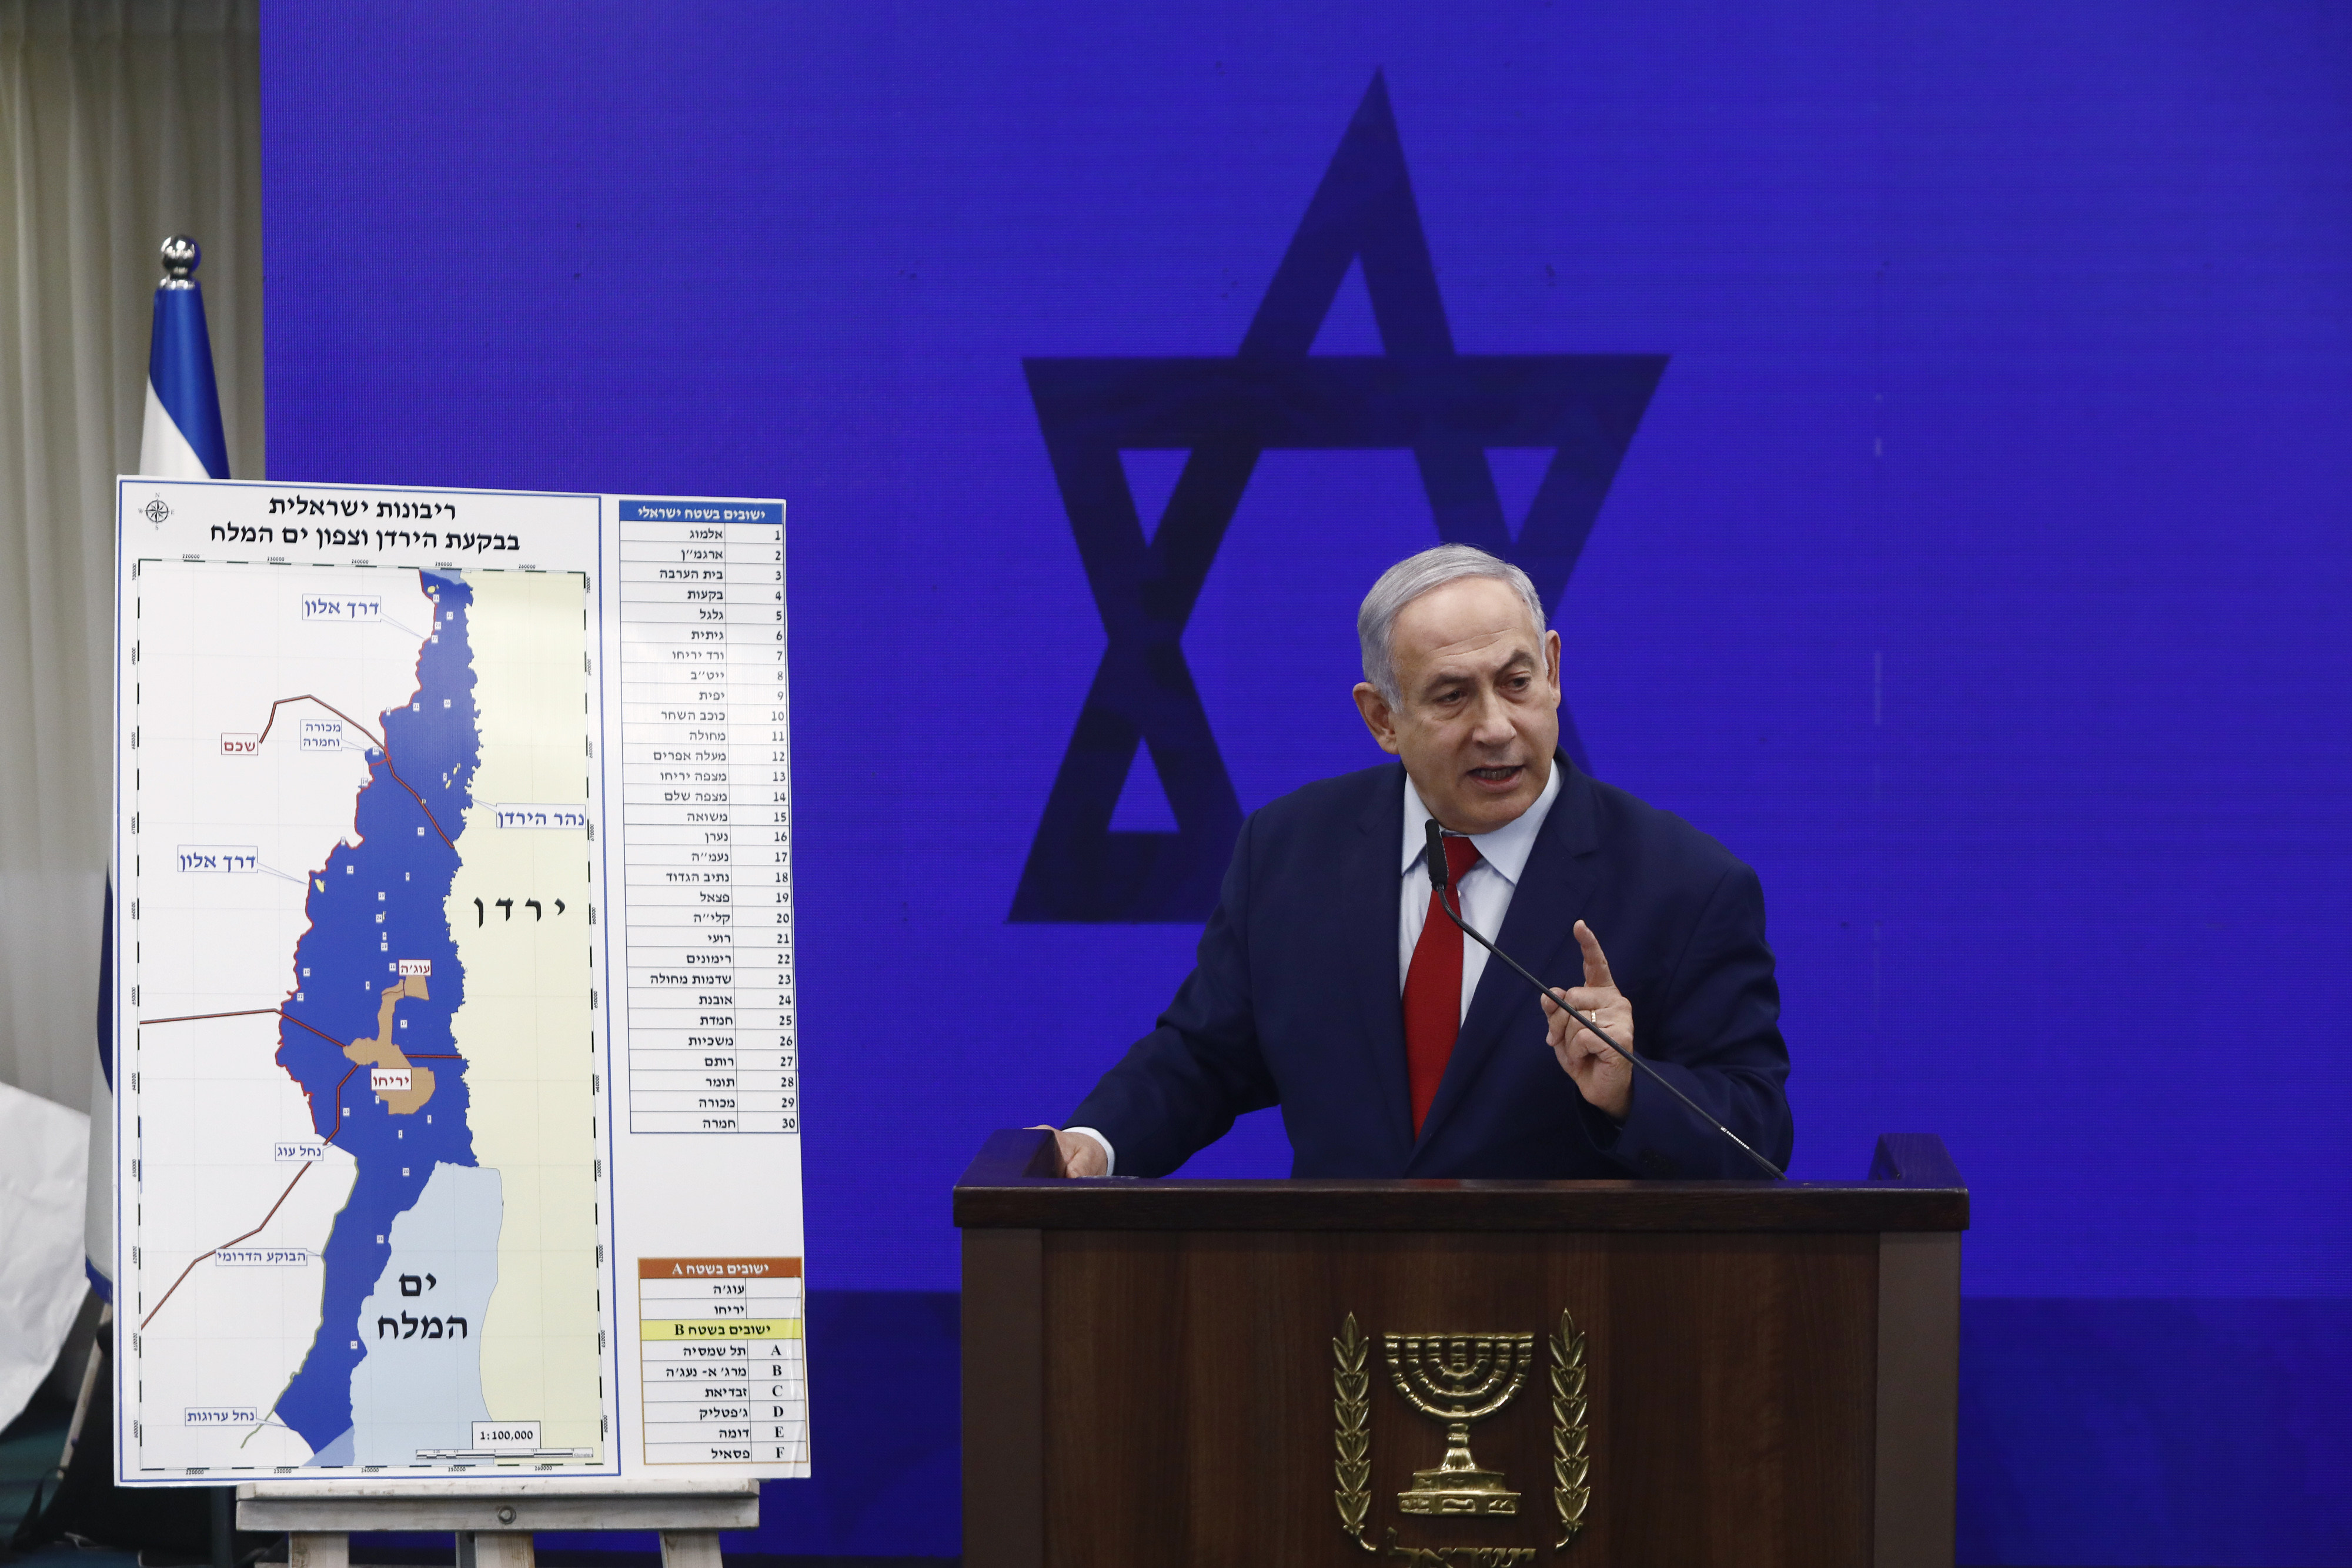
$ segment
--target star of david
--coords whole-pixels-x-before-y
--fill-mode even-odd
[[[1661,354],[1458,354],[1452,340],[1384,81],[1375,74],[1234,356],[1024,359],[1041,430],[1108,643],[1057,774],[1009,915],[1013,922],[1200,922],[1213,910],[1244,815],[1182,652],[1181,636],[1260,454],[1269,450],[1412,450],[1441,541],[1474,544],[1522,568],[1553,612],[1667,360]],[[1352,262],[1360,263],[1384,352],[1376,356],[1311,355],[1309,350]],[[1114,831],[1109,825],[1139,744],[1147,747],[1177,823],[1176,831]],[[1120,459],[1121,450],[1178,449],[1189,453],[1156,528],[1147,537]],[[1550,447],[1554,453],[1517,534],[1508,528],[1486,453],[1492,447]],[[1582,765],[1573,721],[1562,708],[1562,742]]]

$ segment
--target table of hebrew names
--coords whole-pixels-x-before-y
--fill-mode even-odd
[[[638,1270],[645,1458],[648,1464],[715,1463],[806,1464],[809,1458],[801,1260],[795,1258],[640,1259]]]
[[[619,511],[625,923],[628,1110],[632,1133],[798,1133],[799,1126],[790,841],[791,806],[782,506],[622,501]]]

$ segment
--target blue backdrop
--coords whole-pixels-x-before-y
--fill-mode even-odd
[[[2317,4],[1378,5],[581,6],[405,2],[268,8],[262,64],[272,478],[786,496],[790,500],[818,1481],[771,1489],[763,1551],[954,1552],[953,1177],[988,1128],[1058,1118],[1166,998],[1189,962],[1196,873],[1241,810],[1375,756],[1351,708],[1353,604],[1381,566],[1441,537],[1496,537],[1551,574],[1575,729],[1596,773],[1706,827],[1761,872],[1785,992],[1800,1176],[1857,1176],[1880,1130],[1939,1130],[1974,1187],[1963,1385],[1963,1562],[2297,1564],[2352,1561],[2352,1068],[2346,1063],[2352,655],[2336,617],[2352,574],[2352,12]],[[1214,397],[1089,424],[1087,397],[1143,360],[1225,362],[1216,375],[1370,377],[1407,401],[1454,375],[1553,376],[1551,403],[1488,400],[1411,451],[1366,425],[1276,439]],[[1194,1170],[1275,1175],[1287,1157],[1273,1116],[1254,1117]],[[1121,672],[1179,653],[1198,702],[1155,699]]]

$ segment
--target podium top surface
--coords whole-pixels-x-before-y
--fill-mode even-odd
[[[953,1218],[959,1228],[1101,1230],[1325,1231],[1913,1232],[1965,1230],[1969,1223],[1969,1192],[1938,1136],[1932,1134],[1882,1134],[1868,1180],[1852,1183],[1743,1181],[1580,1181],[1309,1179],[1259,1181],[1059,1177],[1052,1133],[1007,1129],[993,1133],[954,1187]]]

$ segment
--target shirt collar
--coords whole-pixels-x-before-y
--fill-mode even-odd
[[[1517,819],[1500,829],[1471,838],[1483,860],[1515,887],[1544,822],[1560,789],[1562,763],[1556,755],[1552,759],[1548,782],[1535,802]],[[1421,864],[1426,847],[1426,824],[1432,818],[1408,775],[1404,784],[1404,824],[1402,873],[1411,873]]]

